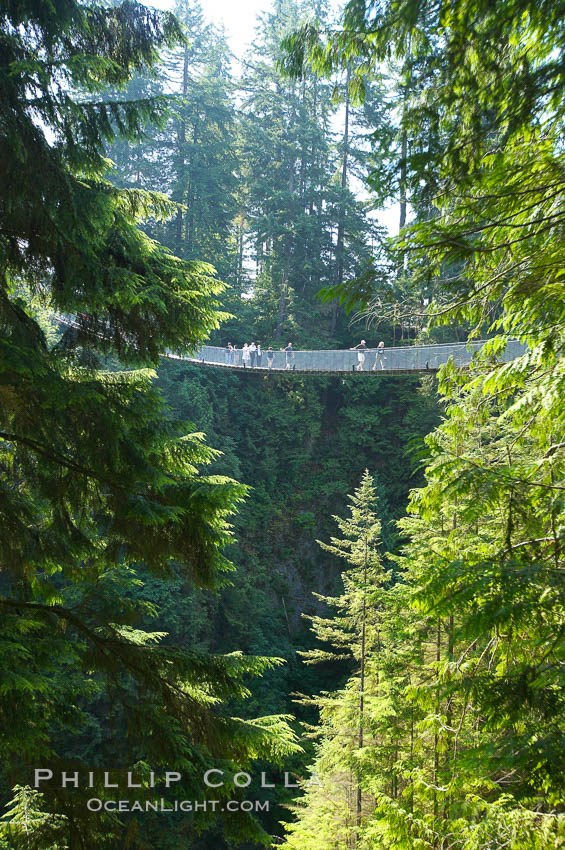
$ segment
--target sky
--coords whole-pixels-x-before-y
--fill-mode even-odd
[[[242,58],[248,45],[252,42],[257,15],[261,12],[269,11],[271,7],[271,0],[200,0],[204,15],[207,20],[217,25],[224,24],[231,50],[237,58]],[[173,0],[143,0],[144,4],[163,9],[172,9],[174,4]]]

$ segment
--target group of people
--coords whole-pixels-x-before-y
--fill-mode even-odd
[[[245,368],[261,368],[266,366],[270,371],[273,367],[275,352],[270,345],[265,352],[259,342],[244,343],[241,349],[229,342],[224,347],[224,361],[226,365],[235,366],[241,366]],[[357,351],[357,366],[352,365],[353,370],[363,371],[366,359],[366,353],[370,351],[364,339],[357,345],[352,347],[350,351]],[[375,359],[371,369],[375,371],[379,369],[384,370],[385,352],[384,341],[380,341],[375,351]],[[279,350],[285,354],[285,369],[290,370],[295,370],[293,345],[290,341],[285,347]],[[262,360],[266,354],[266,363]]]
[[[357,350],[358,354],[358,358],[357,371],[363,371],[366,357],[366,353],[369,349],[364,338],[358,345],[351,348],[351,350]],[[384,341],[380,341],[375,352],[375,360],[372,369],[376,371],[380,366],[380,370],[384,370],[384,360],[386,359],[384,353],[385,348]]]
[[[224,356],[226,365],[233,365],[237,366],[241,365],[245,368],[261,368],[263,365],[263,354],[266,353],[266,364],[268,369],[272,369],[275,352],[271,346],[264,352],[260,343],[253,342],[244,344],[241,349],[229,342],[224,349]],[[286,369],[294,369],[294,349],[290,341],[285,348],[280,350],[285,352]]]

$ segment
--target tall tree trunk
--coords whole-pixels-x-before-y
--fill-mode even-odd
[[[410,806],[409,810],[412,814],[414,810],[414,760],[413,762],[414,754],[414,707],[412,703],[411,707],[410,718]]]
[[[302,132],[301,134],[301,153],[300,176],[300,183],[299,187],[303,205],[305,201],[305,190],[307,149],[306,140]],[[301,108],[300,123],[303,124],[304,119],[304,115],[306,111],[306,75],[304,75],[301,90]]]
[[[450,614],[447,626],[447,656],[449,661],[452,662],[454,657],[454,615]],[[447,776],[449,776],[452,748],[451,733],[447,731],[447,740],[445,754],[445,764],[444,768]],[[447,701],[446,710],[446,725],[448,730],[452,728],[453,716],[453,697],[449,696]],[[444,800],[443,816],[446,821],[449,817],[450,803],[450,797],[447,793]],[[456,519],[456,514],[454,514],[454,528],[457,524]]]
[[[439,738],[437,729],[434,734],[434,750],[433,773],[433,807],[434,829],[437,823],[438,811],[438,796],[437,789],[439,781]],[[436,644],[436,662],[438,666],[441,659],[441,618],[437,621]],[[440,709],[439,700],[439,684],[438,686],[438,695],[436,701],[436,716],[439,716]],[[434,836],[434,847],[437,847],[437,840]]]
[[[407,170],[408,138],[406,124],[407,106],[411,83],[411,42],[409,39],[406,62],[404,70],[405,76],[403,90],[402,120],[401,133],[401,152],[399,185],[400,205],[399,229],[400,231],[406,226],[407,210]],[[403,251],[400,258],[400,270],[401,272],[406,268],[407,258],[406,252]]]
[[[447,656],[449,663],[453,662],[454,656],[454,615],[451,613],[448,620],[447,629]],[[445,765],[446,775],[449,775],[450,762],[452,749],[451,733],[448,731],[445,755]],[[448,698],[446,708],[446,725],[448,730],[452,728],[453,716],[453,697],[451,694]],[[450,800],[449,793],[445,795],[443,817],[447,820],[449,816],[450,804]],[[455,531],[458,527],[458,517],[457,510],[454,510],[452,520],[452,529]],[[459,441],[456,434],[455,441],[455,456],[459,457]],[[457,498],[455,504],[457,508]]]
[[[184,195],[185,185],[185,173],[186,169],[185,158],[186,131],[185,108],[184,100],[187,96],[188,86],[189,48],[185,45],[183,60],[183,75],[182,92],[183,102],[181,111],[181,115],[178,126],[178,142],[177,195],[175,199],[178,203],[182,203]],[[182,256],[181,251],[183,223],[183,211],[179,208],[177,211],[175,222],[175,252],[178,256]]]
[[[401,152],[400,175],[400,208],[399,229],[402,230],[406,223],[407,202],[406,198],[407,190],[407,132],[404,125],[401,134]]]
[[[191,170],[190,179],[187,195],[187,205],[188,207],[186,219],[186,235],[188,256],[191,258],[194,250],[195,240],[196,220],[195,215],[196,193],[194,182],[194,176],[199,163],[195,160],[197,145],[199,140],[200,122],[198,112],[198,106],[196,106],[196,114],[194,118],[194,126],[192,142],[192,153],[190,165]]]
[[[237,249],[237,282],[238,288],[241,288],[243,277],[243,263],[244,233],[243,222],[238,226]]]
[[[283,268],[281,286],[278,309],[277,324],[274,335],[278,340],[281,336],[286,313],[286,309],[288,290],[288,274],[290,262],[290,242],[288,234],[285,237],[285,243],[283,263]]]
[[[281,336],[284,322],[286,315],[286,310],[288,291],[288,279],[290,266],[291,248],[291,238],[287,228],[283,238],[284,242],[283,265],[281,285],[278,309],[277,324],[274,335],[278,340]],[[295,159],[292,155],[289,172],[288,185],[289,197],[292,197],[294,190],[294,173]],[[293,106],[289,122],[289,128],[293,129],[295,121],[295,114],[293,94],[294,85],[289,93]]]
[[[338,222],[336,249],[336,283],[339,285],[343,284],[344,272],[344,239],[346,195],[348,171],[349,137],[349,127],[350,105],[349,86],[351,75],[351,67],[348,63],[346,75],[345,92],[345,111],[343,141],[343,150],[341,174],[341,195]],[[337,299],[333,304],[330,337],[334,335],[339,314],[339,305]]]
[[[401,148],[400,171],[399,185],[400,203],[400,208],[399,229],[402,230],[406,223],[407,211],[407,160],[408,144],[406,122],[407,105],[409,92],[409,80],[405,79],[403,89],[403,98],[401,126]],[[406,62],[410,62],[409,54]],[[409,73],[405,68],[405,74]]]
[[[358,750],[362,751],[364,740],[364,707],[365,685],[366,627],[366,608],[367,586],[368,548],[368,542],[365,536],[364,560],[363,598],[362,607],[361,638],[360,669],[359,717],[358,734]],[[360,829],[362,813],[362,791],[359,773],[358,772],[357,781],[356,818],[357,836],[357,840],[360,841]]]
[[[310,154],[310,169],[311,179],[309,195],[309,203],[308,207],[309,215],[313,215],[316,192],[318,188],[317,181],[318,174],[317,149],[317,142],[316,135],[312,133],[312,144]],[[318,109],[317,110],[318,78],[314,75],[312,86],[312,117],[316,121]]]

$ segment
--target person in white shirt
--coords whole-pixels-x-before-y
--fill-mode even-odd
[[[248,366],[250,359],[250,355],[249,348],[248,344],[244,343],[242,350],[242,360],[244,368]]]
[[[358,370],[361,371],[363,370],[365,359],[365,353],[367,349],[366,341],[361,339],[361,343],[351,349],[358,351]]]

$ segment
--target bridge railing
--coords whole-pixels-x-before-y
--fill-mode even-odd
[[[477,352],[485,345],[484,339],[480,341],[386,348],[382,351],[372,348],[365,350],[362,365],[357,350],[297,350],[289,353],[280,350],[272,351],[272,360],[267,350],[263,350],[260,358],[255,357],[254,365],[243,363],[242,348],[228,353],[224,347],[210,346],[201,346],[194,355],[180,355],[167,351],[164,356],[204,364],[243,369],[250,368],[265,370],[313,372],[350,372],[359,370],[380,372],[435,371],[452,357],[455,366],[468,366]],[[524,354],[526,346],[517,340],[509,340],[503,352],[497,356],[498,361],[509,362]],[[68,326],[79,326],[75,317],[56,314],[57,321]]]
[[[181,359],[208,364],[242,369],[246,368],[319,372],[348,372],[357,371],[361,365],[358,350],[297,350],[290,353],[278,350],[272,352],[272,360],[264,349],[259,360],[256,356],[253,367],[250,362],[243,364],[242,349],[229,353],[222,347],[202,346],[193,357],[186,356]],[[467,366],[485,343],[484,341],[386,348],[382,352],[374,348],[364,351],[363,371],[435,371],[452,357],[456,366]],[[497,358],[507,363],[524,353],[526,347],[516,340],[509,340],[504,353]]]

